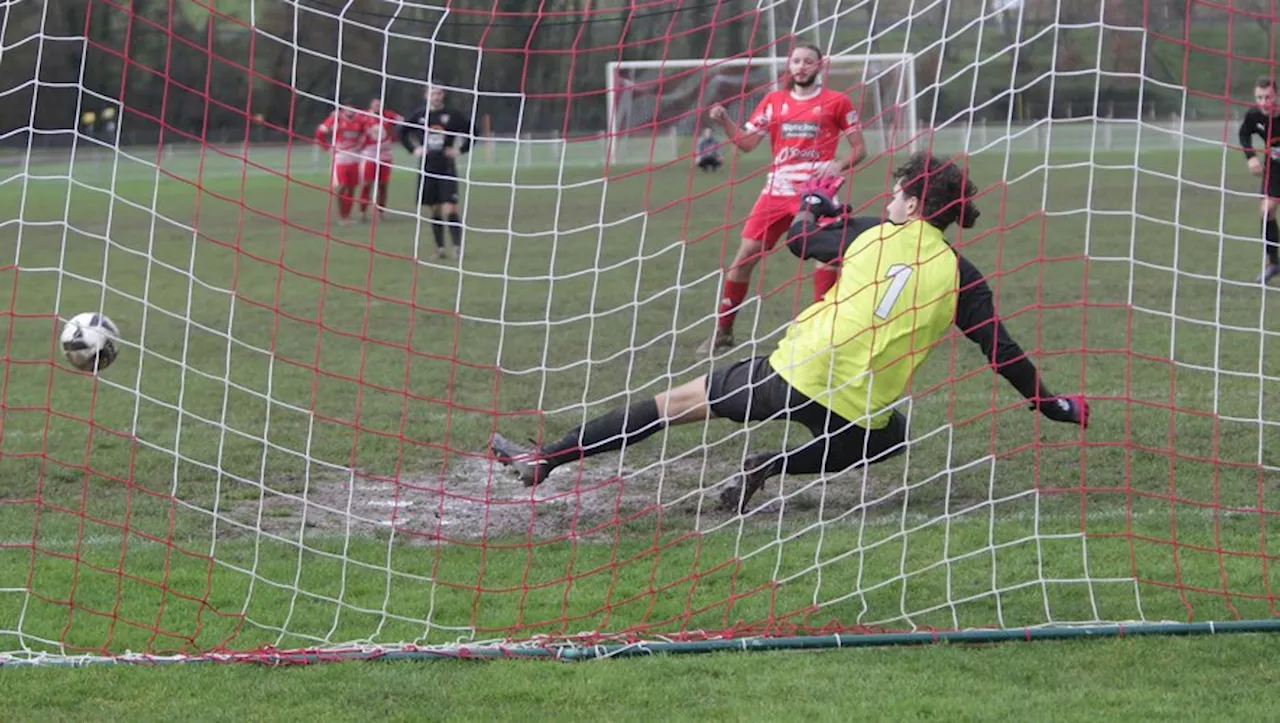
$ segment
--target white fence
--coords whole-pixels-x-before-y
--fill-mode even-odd
[[[207,146],[171,143],[159,151],[149,146],[112,147],[82,139],[74,152],[69,148],[12,149],[0,152],[0,181],[20,175],[81,178],[103,174],[120,179],[156,176],[158,167],[180,177],[220,178],[267,172],[295,177],[327,174],[327,158],[317,147],[306,145],[254,144]],[[919,131],[916,144],[942,154],[1069,153],[1073,154],[1215,149],[1236,145],[1236,121],[1141,121],[1133,119],[1046,120],[1028,126],[986,123]],[[491,177],[532,168],[587,167],[604,165],[605,139],[509,138],[481,139],[463,163],[465,168]],[[692,152],[694,138],[664,135],[656,139],[633,136],[623,145],[628,151],[619,161],[620,166],[669,162]],[[891,139],[872,133],[867,140],[874,154],[890,144],[904,146],[911,137],[904,130]],[[397,152],[395,164],[412,173],[410,156]],[[758,150],[751,158],[763,161],[765,155]]]
[[[1070,153],[1119,152],[1222,149],[1224,144],[1237,145],[1236,134],[1239,121],[1234,119],[1214,121],[1183,121],[1175,118],[1162,121],[1130,119],[1086,119],[1042,121],[1031,125],[1017,125],[982,123],[967,126],[938,129],[932,132],[932,148],[941,153],[1066,152]]]

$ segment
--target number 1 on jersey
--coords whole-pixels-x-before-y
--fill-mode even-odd
[[[891,282],[881,301],[874,311],[875,315],[882,319],[887,319],[903,291],[914,270],[911,266],[900,264],[891,265],[885,275]]]

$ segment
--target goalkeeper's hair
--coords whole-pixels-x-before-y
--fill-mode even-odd
[[[918,152],[894,172],[894,180],[900,183],[904,196],[917,199],[920,205],[920,216],[937,228],[944,231],[958,221],[962,228],[971,228],[981,214],[972,199],[978,192],[977,186],[969,179],[967,170],[955,159],[944,159],[925,152]]]
[[[1276,90],[1276,82],[1271,78],[1267,76],[1260,76],[1255,83],[1255,89],[1267,89]]]

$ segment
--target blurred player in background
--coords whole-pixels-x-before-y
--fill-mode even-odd
[[[733,330],[736,311],[746,297],[752,272],[762,255],[772,249],[780,237],[788,230],[799,208],[798,188],[815,176],[846,174],[867,155],[857,112],[848,96],[819,85],[823,56],[816,46],[805,44],[793,49],[787,59],[788,88],[768,93],[741,129],[735,125],[721,104],[712,105],[709,117],[720,125],[729,140],[742,152],[752,151],[768,136],[773,156],[765,186],[748,217],[735,258],[725,273],[715,333],[699,347],[699,354],[709,355],[735,346]],[[838,268],[822,265],[814,275],[814,300],[819,299],[836,283]],[[841,137],[846,138],[854,151],[847,159],[835,161]]]
[[[339,108],[317,127],[315,137],[319,144],[332,154],[331,188],[338,198],[340,223],[346,226],[350,221],[350,216],[360,178],[361,165],[364,158],[363,152],[368,141],[369,118],[358,113],[350,99],[344,99]]]
[[[379,219],[385,213],[387,196],[392,166],[391,146],[398,138],[399,129],[404,120],[403,116],[393,110],[383,109],[381,99],[375,98],[370,101],[368,108],[368,144],[365,149],[365,158],[362,165],[361,176],[362,185],[360,197],[362,220],[368,222],[368,212],[371,199],[376,189],[376,197],[373,197]]]
[[[1037,369],[1006,333],[995,311],[983,275],[954,251],[944,234],[954,223],[970,228],[980,215],[972,200],[978,189],[956,162],[920,152],[894,172],[894,189],[885,213],[889,221],[849,219],[843,224],[815,228],[815,219],[844,213],[832,198],[838,179],[807,186],[792,242],[813,234],[814,245],[792,251],[842,265],[842,275],[824,297],[793,319],[771,355],[748,358],[590,420],[550,444],[529,449],[495,433],[490,451],[528,486],[540,485],[557,466],[633,445],[668,427],[711,420],[797,422],[807,427],[814,439],[790,448],[749,453],[743,461],[741,474],[721,491],[720,504],[725,511],[746,513],[751,497],[774,475],[834,474],[902,454],[907,444],[907,418],[897,408],[916,370],[956,325],[982,346],[989,362],[1032,402],[1031,407],[1053,421],[1087,426],[1089,409],[1082,396],[1055,397],[1041,381]]]
[[[1261,190],[1261,212],[1266,253],[1266,258],[1263,270],[1257,279],[1258,283],[1265,284],[1280,272],[1280,228],[1277,224],[1276,210],[1280,203],[1280,110],[1276,103],[1276,82],[1268,78],[1261,78],[1255,84],[1255,105],[1247,111],[1239,129],[1239,139],[1251,173],[1262,177]],[[1264,140],[1263,158],[1259,158],[1253,147],[1253,138],[1256,134]]]
[[[445,258],[444,230],[447,221],[453,239],[455,259],[461,256],[463,237],[461,220],[457,210],[458,194],[456,159],[469,151],[472,143],[470,120],[464,113],[445,105],[445,93],[442,88],[430,86],[425,93],[426,104],[415,111],[401,127],[402,145],[422,161],[419,183],[419,206],[430,206],[437,258]]]
[[[723,160],[718,147],[719,145],[712,129],[706,128],[699,139],[697,147],[697,166],[705,172],[716,172],[722,166]]]

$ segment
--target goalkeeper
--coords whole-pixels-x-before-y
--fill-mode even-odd
[[[834,473],[893,457],[905,450],[907,419],[895,408],[915,371],[954,323],[983,349],[987,359],[1048,419],[1086,426],[1089,409],[1083,397],[1057,397],[1039,381],[1036,367],[1010,338],[993,309],[991,293],[980,272],[951,248],[942,234],[955,222],[971,228],[979,213],[970,198],[978,190],[956,163],[920,152],[895,171],[893,194],[886,209],[889,220],[842,218],[822,227],[817,219],[843,215],[846,210],[831,199],[839,180],[811,182],[802,192],[802,207],[789,235],[789,248],[804,258],[841,262],[841,277],[822,299],[796,316],[772,355],[750,358],[591,420],[554,443],[534,449],[524,448],[495,433],[490,447],[498,460],[512,468],[527,487],[541,483],[557,466],[639,442],[669,426],[723,417],[737,422],[775,420],[798,422],[810,431],[814,439],[790,449],[747,454],[741,474],[720,495],[721,508],[745,513],[750,499],[770,477],[782,474]]]

